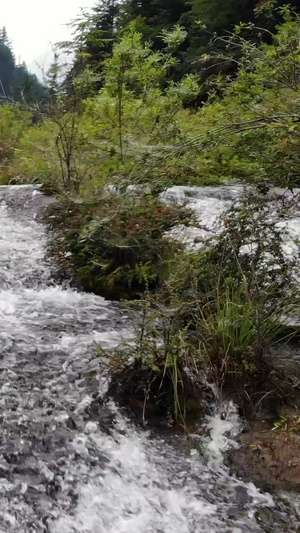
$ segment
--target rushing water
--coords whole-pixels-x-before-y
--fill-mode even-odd
[[[174,228],[169,232],[170,236],[184,242],[189,249],[194,251],[200,248],[205,240],[219,233],[222,228],[222,224],[220,224],[220,216],[237,200],[241,199],[247,190],[251,190],[251,188],[241,184],[213,187],[212,186],[202,187],[176,186],[171,187],[161,194],[161,199],[167,203],[172,204],[185,205],[194,212],[198,225],[194,227],[181,225]],[[291,213],[284,219],[276,220],[276,214],[274,214],[274,224],[279,228],[287,230],[287,235],[284,247],[284,251],[287,255],[299,257],[300,225],[299,210],[291,215]],[[269,193],[271,199],[273,193],[286,200],[297,199],[299,203],[300,189],[296,189],[292,192],[286,189],[274,188]]]
[[[37,532],[60,533],[234,533],[272,531],[277,533],[297,531],[300,522],[282,503],[274,502],[270,495],[261,493],[254,486],[237,480],[223,464],[222,453],[231,443],[230,436],[235,434],[240,425],[233,407],[228,406],[227,416],[217,414],[208,420],[205,436],[197,438],[200,446],[189,451],[134,427],[120,414],[114,405],[103,406],[99,399],[105,388],[94,346],[112,347],[131,332],[128,318],[113,304],[99,297],[55,285],[44,257],[45,236],[43,226],[35,220],[35,213],[44,200],[37,188],[25,187],[0,187],[0,341],[1,351],[0,374],[0,533],[26,533]],[[266,522],[260,520],[262,509],[269,517]]]

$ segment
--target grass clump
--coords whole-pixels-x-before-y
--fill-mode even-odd
[[[171,300],[181,302],[182,323],[199,333],[202,348],[206,353],[218,382],[222,384],[237,383],[241,388],[256,381],[258,376],[262,377],[264,365],[263,355],[272,343],[287,336],[282,318],[297,313],[299,306],[299,293],[297,284],[298,270],[297,254],[289,253],[285,250],[288,240],[288,233],[285,227],[285,220],[292,216],[298,200],[296,195],[288,197],[284,195],[277,197],[251,193],[227,212],[223,219],[223,229],[217,238],[197,254],[184,257],[176,272],[172,273],[168,281]],[[295,251],[290,237],[291,250]],[[283,225],[275,222],[282,220]]]
[[[139,304],[139,320],[136,319],[136,308],[135,315],[136,337],[133,342],[124,345],[118,350],[113,350],[109,358],[109,369],[112,377],[108,393],[121,403],[130,407],[138,416],[143,423],[150,419],[171,424],[175,422],[185,426],[187,420],[199,415],[203,399],[207,395],[203,371],[205,367],[201,357],[201,353],[195,342],[188,328],[182,328],[178,323],[178,314],[177,309],[166,308],[156,298],[148,294],[146,299]]]
[[[295,415],[291,417],[285,416],[280,416],[280,418],[273,423],[273,427],[272,430],[275,431],[283,431],[287,433],[299,433],[300,431],[300,417],[296,415]]]

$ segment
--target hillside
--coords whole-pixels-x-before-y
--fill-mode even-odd
[[[29,73],[25,64],[17,64],[14,56],[13,49],[6,32],[5,28],[2,28],[0,35],[0,99],[11,98],[14,100],[19,100],[24,99],[27,101],[32,101],[45,96],[46,91],[35,75]]]

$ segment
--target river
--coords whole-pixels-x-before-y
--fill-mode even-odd
[[[231,438],[242,427],[233,406],[229,404],[223,408],[228,415],[217,413],[207,418],[205,436],[194,437],[198,443],[196,448],[175,445],[182,437],[155,436],[134,426],[113,403],[102,405],[101,398],[107,387],[101,368],[101,358],[97,357],[96,346],[112,347],[131,334],[129,319],[116,305],[100,297],[57,285],[51,277],[51,269],[44,257],[46,237],[43,226],[36,218],[36,213],[45,200],[38,188],[29,186],[7,187],[0,187],[0,428],[0,533],[193,533],[296,532],[300,526],[299,516],[279,498],[262,493],[252,484],[239,481],[223,463],[223,451],[232,444]]]

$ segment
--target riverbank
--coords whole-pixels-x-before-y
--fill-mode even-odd
[[[294,406],[287,419],[295,421],[300,403],[300,389],[297,377],[300,367],[296,320],[297,306],[288,301],[286,309],[293,313],[294,325],[275,327],[273,338],[263,339],[261,359],[254,369],[244,367],[244,376],[236,376],[237,358],[240,351],[244,366],[247,356],[253,365],[253,351],[247,352],[250,344],[236,345],[230,357],[235,357],[234,374],[230,369],[226,379],[221,374],[222,360],[228,352],[212,365],[212,358],[207,359],[203,346],[200,353],[198,340],[205,341],[203,327],[208,321],[192,322],[185,294],[182,301],[177,298],[176,307],[166,298],[166,288],[159,287],[164,300],[160,300],[160,293],[147,291],[141,298],[125,306],[135,328],[136,344],[126,343],[118,349],[99,352],[99,358],[109,358],[110,383],[107,396],[123,407],[135,423],[150,428],[156,433],[171,437],[174,433],[173,425],[187,434],[202,430],[199,420],[205,425],[205,418],[216,401],[212,390],[206,385],[209,380],[221,392],[232,397],[238,406],[244,425],[241,435],[237,436],[238,449],[231,452],[227,460],[231,469],[246,482],[254,482],[260,487],[275,494],[282,490],[299,491],[297,455],[299,451],[297,431],[286,432],[280,427],[273,432],[288,406]],[[181,205],[196,212],[192,228],[188,223],[167,233],[172,238],[182,238],[188,248],[188,261],[194,261],[192,279],[194,284],[203,265],[199,259],[207,243],[213,247],[226,223],[226,239],[231,226],[227,210],[236,202],[258,213],[263,208],[262,220],[258,218],[257,227],[252,226],[251,239],[255,234],[259,247],[266,234],[263,230],[268,208],[274,218],[281,214],[284,205],[284,217],[280,216],[280,228],[274,235],[277,240],[285,217],[292,231],[288,233],[283,230],[285,254],[291,256],[295,249],[294,241],[298,230],[297,205],[298,190],[291,194],[284,191],[273,192],[269,200],[265,195],[253,196],[253,189],[236,186],[219,188],[187,188],[174,188],[163,194],[164,201],[176,207]],[[233,304],[239,311],[221,316],[222,333],[232,342],[232,335],[241,334],[244,301],[235,299]],[[275,279],[271,276],[270,290],[265,275],[271,275],[268,267],[261,272],[261,289],[266,306],[273,301]],[[247,210],[243,210],[242,227],[233,226],[236,232],[239,227],[239,246],[245,250],[248,234],[241,234]],[[252,268],[242,271],[253,273],[253,260],[249,252],[244,259],[243,252],[239,267],[248,260]],[[284,314],[281,302],[277,311],[271,316],[274,321]],[[212,349],[220,351],[224,339],[219,337]],[[275,264],[276,279],[281,280],[282,273]],[[248,336],[251,315],[245,314]],[[240,273],[231,265],[231,279]],[[130,201],[139,204],[139,197],[136,192]],[[240,223],[233,210],[233,224]],[[265,250],[270,250],[269,242],[264,242]],[[277,282],[276,299],[281,285]],[[223,344],[225,350],[231,349],[229,344]],[[180,265],[179,252],[177,248],[177,260]],[[222,272],[227,271],[222,261]],[[197,292],[197,305],[201,301]],[[228,329],[224,330],[225,317]],[[205,276],[210,267],[205,266]],[[202,304],[208,306],[207,298]],[[106,251],[102,244],[102,255]],[[221,413],[223,408],[221,402],[219,407]],[[180,249],[180,255],[187,253]],[[167,297],[171,294],[168,286]],[[263,253],[260,260],[265,261]],[[226,305],[232,305],[232,299]],[[56,227],[52,220],[51,227]],[[280,254],[273,257],[282,258]]]

